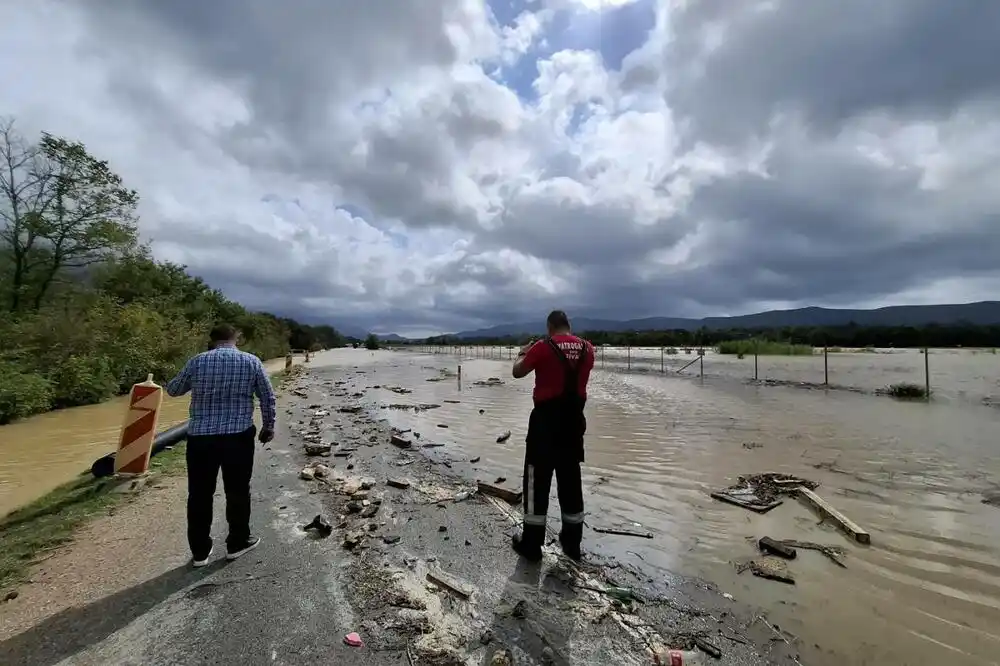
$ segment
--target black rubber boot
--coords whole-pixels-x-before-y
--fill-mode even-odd
[[[524,525],[521,535],[514,535],[512,539],[512,548],[522,557],[533,562],[539,562],[542,558],[542,546],[544,542],[545,532],[544,527],[528,525]]]
[[[575,561],[580,561],[582,557],[581,548],[583,524],[572,524],[564,523],[559,536],[559,541],[564,554],[571,559]]]

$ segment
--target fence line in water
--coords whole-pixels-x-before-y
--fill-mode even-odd
[[[655,372],[705,378],[705,358],[710,358],[709,367],[710,374],[716,367],[729,371],[716,374],[729,377],[741,377],[740,368],[733,362],[752,360],[752,372],[747,368],[742,378],[758,382],[860,390],[872,389],[878,392],[899,392],[899,397],[927,397],[931,396],[930,352],[927,348],[921,349],[922,368],[912,368],[917,372],[922,369],[922,384],[912,380],[916,377],[906,377],[910,381],[888,382],[882,387],[861,387],[831,383],[831,356],[849,356],[871,358],[899,356],[893,353],[868,352],[864,350],[850,351],[830,347],[817,348],[810,354],[761,354],[756,351],[745,354],[722,354],[713,348],[697,347],[622,347],[600,346],[596,349],[595,368],[630,372]],[[513,361],[518,347],[506,345],[393,345],[393,349],[405,350],[428,354],[446,355],[462,358]],[[769,369],[771,375],[780,370],[792,371],[815,370],[814,381],[767,376]],[[807,365],[802,358],[822,359],[814,369]],[[762,360],[777,359],[771,368],[762,367]],[[783,359],[790,360],[781,368]]]

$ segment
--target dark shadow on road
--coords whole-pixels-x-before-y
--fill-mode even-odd
[[[157,606],[171,595],[201,580],[224,565],[222,561],[202,569],[192,569],[187,563],[146,582],[83,606],[68,608],[0,644],[0,664],[24,666],[51,666],[100,642]]]
[[[518,564],[507,582],[501,595],[491,630],[494,639],[487,650],[483,662],[483,666],[490,666],[493,654],[505,648],[510,649],[514,657],[513,663],[551,664],[555,666],[570,666],[570,642],[576,623],[575,602],[579,594],[572,584],[573,576],[562,557],[554,565],[547,559],[545,564],[531,563],[518,557]],[[548,659],[543,661],[543,653],[547,653]]]

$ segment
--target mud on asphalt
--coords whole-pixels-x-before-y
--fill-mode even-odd
[[[727,599],[711,584],[688,578],[655,579],[636,568],[607,558],[589,557],[580,565],[570,562],[550,541],[542,564],[526,564],[510,549],[510,537],[519,526],[520,508],[476,492],[476,472],[468,460],[452,458],[446,448],[424,448],[417,432],[394,433],[385,419],[384,409],[431,409],[435,407],[405,401],[406,388],[395,405],[379,405],[370,389],[379,388],[370,367],[300,370],[284,380],[280,400],[293,435],[289,445],[301,449],[303,483],[322,498],[326,514],[311,538],[326,540],[332,557],[347,558],[341,583],[354,610],[364,650],[383,655],[378,663],[418,666],[638,665],[655,663],[651,650],[664,647],[702,650],[704,662],[731,665],[798,664],[795,641],[772,625],[756,610]],[[494,482],[484,470],[478,480]],[[517,491],[517,478],[505,485]]]

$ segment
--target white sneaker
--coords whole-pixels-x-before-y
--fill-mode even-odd
[[[202,559],[192,559],[192,566],[195,568],[201,568],[207,566],[212,555],[214,551],[214,546],[210,548],[210,549],[206,556]]]
[[[239,550],[227,552],[227,560],[232,561],[253,550],[260,544],[260,537],[251,537],[246,546]]]

